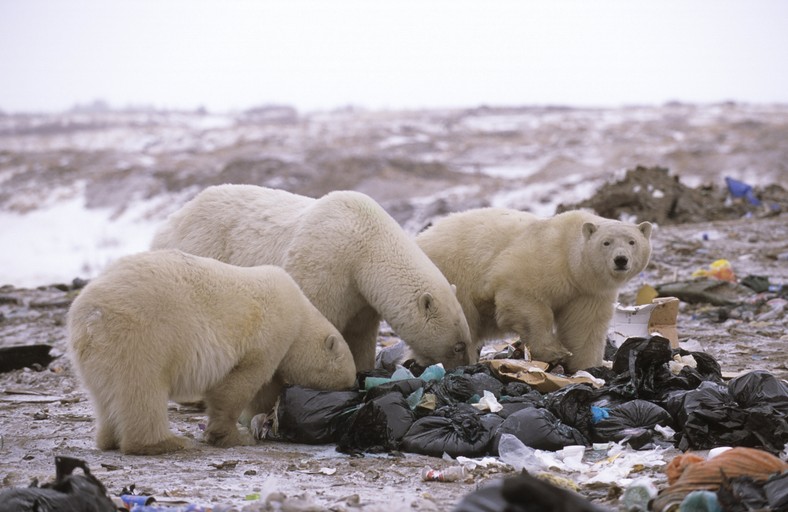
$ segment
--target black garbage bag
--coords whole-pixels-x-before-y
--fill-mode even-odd
[[[554,451],[570,445],[590,445],[589,440],[578,430],[561,422],[556,416],[547,409],[533,408],[525,408],[508,416],[498,428],[493,441],[493,449],[497,454],[497,446],[502,434],[507,433],[515,436],[526,445],[533,448]]]
[[[573,384],[549,393],[544,396],[546,408],[565,424],[573,427],[580,431],[587,440],[592,438],[591,432],[592,420],[591,405],[595,400],[595,390],[588,384]]]
[[[786,390],[784,385],[767,372],[751,372],[731,380],[727,387],[710,382],[704,382],[696,389],[674,398],[666,403],[667,408],[672,412],[680,430],[678,447],[683,450],[692,449],[707,449],[718,446],[742,446],[762,448],[774,454],[779,453],[788,442],[788,416],[784,413]]]
[[[656,425],[667,426],[672,426],[674,420],[667,411],[658,405],[644,400],[637,399],[616,406],[608,410],[608,416],[593,425],[593,438],[595,442],[619,441],[626,440],[636,451],[648,445],[654,437]]]
[[[491,392],[497,399],[500,398],[504,386],[502,382],[490,374],[479,372],[469,376],[470,383],[475,395],[482,397],[485,391]]]
[[[506,399],[499,402],[502,408],[496,413],[504,419],[516,412],[527,408],[542,407],[542,403],[540,401],[538,404],[528,400],[523,397],[507,397]]]
[[[456,505],[453,512],[498,512],[502,511],[513,512],[604,512],[608,509],[599,507],[577,493],[554,485],[546,481],[531,476],[524,470],[520,475],[498,480],[467,495]]]
[[[742,512],[757,510],[782,511],[788,511],[788,472],[772,475],[767,481],[757,481],[748,476],[741,476],[730,479],[724,479],[720,488],[717,493],[720,504],[725,511]]]
[[[440,457],[445,453],[453,457],[461,456],[474,457],[489,454],[491,441],[498,427],[504,420],[496,414],[484,414],[467,404],[458,404],[453,406],[448,406],[437,410],[434,415],[424,417],[416,420],[402,440],[402,447],[404,451]]]
[[[537,393],[540,397],[542,395],[526,383],[517,381],[513,381],[506,384],[501,392],[501,396],[515,397],[533,393]]]
[[[23,488],[11,488],[0,492],[0,512],[116,512],[117,508],[107,495],[104,485],[92,475],[85,461],[69,457],[55,456],[56,476],[55,481],[38,487],[34,486]],[[76,468],[81,468],[83,474],[73,474]]]
[[[666,395],[677,389],[689,390],[697,388],[701,382],[708,381],[721,382],[720,366],[707,354],[683,351],[676,351],[670,348],[669,340],[660,336],[653,336],[649,338],[632,337],[626,340],[619,349],[613,363],[613,369],[618,375],[609,385],[607,392],[611,395],[617,395],[623,398],[637,398],[661,402]],[[698,363],[698,369],[686,365],[678,375],[671,372],[669,364],[675,354],[693,355]]]
[[[404,397],[399,393],[389,393],[368,401],[360,408],[356,412],[348,423],[345,431],[338,442],[337,449],[341,453],[380,452],[386,452],[399,449],[400,442],[413,423],[414,415]]]
[[[425,381],[419,378],[414,378],[412,379],[405,379],[393,381],[376,386],[370,389],[366,393],[366,400],[368,401],[384,395],[394,391],[407,398],[412,393],[426,385]]]
[[[363,398],[362,394],[356,391],[322,391],[296,386],[285,387],[281,396],[277,410],[278,422],[278,438],[292,442],[310,444],[324,444],[337,442],[346,429],[349,421],[360,406]]]
[[[438,408],[459,403],[466,403],[474,396],[475,392],[470,376],[455,374],[448,374],[438,381],[431,381],[425,392],[433,393],[436,396]]]
[[[46,367],[56,358],[49,354],[53,347],[46,344],[28,345],[4,347],[0,347],[0,373],[8,372],[14,370],[28,367],[41,369]]]
[[[782,474],[773,476],[765,483],[763,488],[769,507],[775,511],[788,511],[788,472],[783,472]]]
[[[729,393],[738,404],[745,408],[767,405],[788,416],[788,383],[777,378],[773,375],[765,371],[752,371],[731,380],[728,386]]]

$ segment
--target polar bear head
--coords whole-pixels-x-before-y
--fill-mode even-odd
[[[437,286],[428,291],[422,291],[410,296],[408,303],[397,310],[401,313],[387,319],[396,333],[408,344],[412,355],[418,363],[425,366],[441,363],[448,369],[475,363],[478,359],[478,350],[472,342],[469,327],[462,309],[456,297],[456,287],[445,282],[445,286]]]
[[[636,225],[619,221],[605,219],[597,222],[585,222],[582,226],[582,232],[585,243],[583,250],[582,260],[598,278],[619,285],[631,279],[644,269],[648,263],[651,252],[650,238],[652,226],[648,221]]]
[[[302,323],[295,341],[278,368],[278,374],[285,382],[297,384],[309,388],[325,390],[334,390],[349,389],[354,385],[356,377],[356,368],[351,350],[339,331],[314,308],[309,306],[313,310],[311,315],[307,317],[302,316]]]

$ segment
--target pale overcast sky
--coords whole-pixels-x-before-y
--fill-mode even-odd
[[[788,1],[778,0],[578,0],[516,1],[422,0],[211,1],[205,0],[0,0],[0,109],[7,112],[60,110],[101,99],[116,107],[143,105],[191,109],[202,105],[215,112],[275,103],[293,105],[302,110],[327,109],[351,104],[374,109],[453,106],[554,104],[585,105],[657,104],[672,100],[691,102],[739,101],[788,103]]]

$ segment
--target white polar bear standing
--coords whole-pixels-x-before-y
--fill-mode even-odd
[[[279,190],[250,185],[222,185],[207,188],[169,217],[153,238],[152,248],[174,248],[240,266],[267,264],[280,265],[289,272],[309,299],[340,331],[351,348],[358,371],[374,368],[377,335],[381,316],[409,346],[420,364],[443,363],[448,369],[475,362],[479,355],[472,347],[468,325],[453,288],[435,265],[379,204],[366,195],[351,191],[336,191],[315,199]]]
[[[651,253],[650,238],[652,227],[647,221],[636,225],[603,218],[584,211],[570,211],[545,219],[518,210],[499,208],[481,208],[453,214],[438,220],[416,237],[417,243],[455,285],[475,343],[513,333],[519,334],[537,360],[554,361],[564,359],[573,371],[602,364],[607,331],[620,287],[646,267]]]
[[[125,454],[158,454],[186,448],[188,441],[169,431],[167,400],[205,399],[209,420],[204,435],[206,442],[222,446],[250,443],[252,438],[242,435],[235,426],[241,413],[256,395],[274,401],[282,389],[276,379],[319,389],[345,389],[353,386],[356,374],[350,350],[335,327],[318,312],[283,268],[272,266],[242,268],[172,250],[142,253],[119,259],[86,286],[73,303],[68,313],[69,353],[91,397],[97,419],[97,446],[103,450],[119,448]]]

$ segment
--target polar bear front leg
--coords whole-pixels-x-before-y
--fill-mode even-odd
[[[547,362],[554,362],[567,357],[570,353],[558,340],[554,332],[554,313],[546,303],[523,296],[505,291],[496,295],[495,299],[496,307],[496,321],[501,331],[517,333],[529,348],[532,359]]]
[[[260,390],[260,382],[270,381],[273,370],[260,352],[255,351],[245,355],[239,363],[215,386],[206,392],[205,399],[209,420],[204,435],[205,441],[216,446],[225,447],[254,444],[251,436],[241,434],[236,425],[241,414]]]
[[[574,371],[601,365],[603,361],[607,330],[613,315],[613,301],[592,297],[578,297],[564,307],[557,316],[556,320],[558,336],[562,343],[573,353],[568,360],[568,367]]]
[[[365,371],[374,369],[376,351],[377,337],[380,326],[380,316],[373,308],[369,307],[363,309],[349,321],[342,332],[343,337],[347,343],[353,355],[357,371]]]

